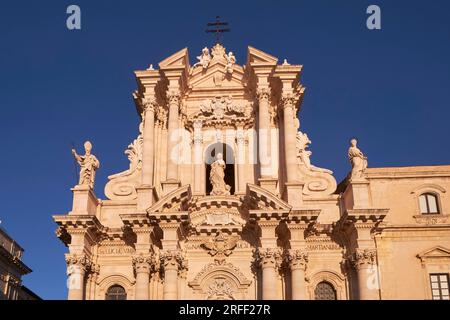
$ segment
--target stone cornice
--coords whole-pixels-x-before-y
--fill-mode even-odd
[[[2,246],[0,246],[0,259],[5,260],[6,265],[14,265],[19,271],[22,275],[32,272],[32,270],[22,262],[19,258],[14,256],[7,250]]]

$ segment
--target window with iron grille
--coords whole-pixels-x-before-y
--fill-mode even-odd
[[[314,292],[315,296],[315,300],[337,300],[336,292],[333,286],[329,283],[325,281],[321,281],[316,287]]]
[[[105,299],[108,300],[125,300],[127,299],[127,295],[125,290],[122,286],[118,285],[114,285],[110,287],[109,287],[107,291]]]
[[[430,274],[430,281],[432,293],[432,299],[435,300],[450,300],[449,289],[449,275],[447,274]]]

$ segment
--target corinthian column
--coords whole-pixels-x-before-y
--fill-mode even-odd
[[[154,165],[154,138],[155,116],[155,112],[156,102],[154,98],[150,99],[146,99],[143,104],[144,111],[143,118],[144,123],[143,136],[143,147],[142,170],[142,184],[148,186],[153,185]]]
[[[74,254],[66,254],[65,259],[66,259],[68,280],[67,282],[68,290],[68,300],[83,300],[85,297],[85,275],[91,264],[90,260],[83,254],[78,255]]]
[[[270,88],[264,86],[262,87],[258,87],[257,91],[258,105],[258,145],[260,168],[260,177],[265,178],[270,177],[271,173],[271,155],[270,132],[270,117],[269,108]]]
[[[178,139],[178,120],[179,114],[180,92],[177,90],[169,90],[167,93],[167,97],[169,104],[168,134],[167,153],[167,174],[166,176],[168,181],[178,181],[178,167],[177,162],[179,157],[173,153],[177,145]]]
[[[161,256],[161,262],[164,268],[164,275],[163,298],[165,300],[178,300],[178,272],[185,267],[183,258],[179,250],[166,250]]]
[[[360,300],[380,300],[379,292],[378,269],[376,263],[376,250],[367,249],[361,250],[362,249],[357,249],[352,260],[354,266],[357,272],[358,280],[359,296]]]
[[[283,106],[284,130],[284,154],[287,177],[287,182],[294,182],[298,180],[297,172],[296,149],[296,128],[294,123],[295,113],[295,105],[297,98],[293,93],[283,94],[282,101]]]
[[[280,263],[281,257],[281,252],[279,248],[259,248],[258,253],[259,263],[262,270],[262,296],[263,300],[274,300],[278,298],[277,277],[278,268]]]
[[[202,186],[203,164],[203,150],[202,145],[203,141],[202,130],[202,121],[197,119],[194,123],[193,143],[194,145],[193,151],[194,153],[193,160],[194,158],[194,193],[199,194],[203,193]]]
[[[288,255],[286,256],[289,267],[291,271],[291,280],[292,296],[292,300],[307,300],[306,292],[306,288],[305,273],[308,261],[308,254],[300,250],[289,250]]]
[[[149,282],[152,262],[151,257],[140,255],[133,257],[132,261],[136,276],[135,291],[135,300],[149,300]]]

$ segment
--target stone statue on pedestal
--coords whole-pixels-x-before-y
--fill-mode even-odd
[[[87,140],[84,144],[85,151],[85,155],[78,155],[75,149],[72,149],[72,153],[74,157],[80,166],[80,172],[79,181],[78,185],[83,185],[88,186],[92,189],[94,187],[95,175],[95,171],[100,167],[100,163],[98,159],[91,153],[92,148],[92,144]]]
[[[350,162],[352,166],[351,177],[351,179],[363,179],[363,174],[366,169],[368,165],[368,160],[367,158],[357,146],[357,139],[353,138],[350,142],[350,147],[348,151],[348,157]]]
[[[211,165],[211,170],[209,178],[213,188],[212,187],[211,195],[230,195],[230,191],[231,187],[225,183],[224,179],[225,175],[225,171],[226,164],[221,153],[217,153],[216,159]]]

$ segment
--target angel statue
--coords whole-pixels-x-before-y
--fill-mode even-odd
[[[206,47],[202,49],[202,53],[199,57],[198,55],[197,58],[199,61],[193,65],[194,68],[199,65],[200,65],[204,68],[202,69],[207,69],[208,66],[211,60],[211,56],[207,47]]]
[[[94,187],[95,175],[95,171],[100,167],[100,163],[98,159],[91,153],[92,148],[92,144],[88,141],[84,142],[85,155],[78,155],[75,149],[72,149],[72,153],[74,157],[80,166],[80,172],[79,181],[78,185],[84,185],[88,186],[92,189]]]
[[[224,179],[225,175],[224,171],[226,166],[222,153],[218,153],[215,161],[211,165],[211,170],[209,179],[211,184],[213,188],[212,187],[211,195],[230,195],[230,191],[231,187],[225,183]]]
[[[225,72],[231,74],[233,73],[233,67],[236,62],[236,59],[233,53],[233,52],[230,51],[227,56],[226,54],[225,56],[227,63],[225,67]]]
[[[363,178],[363,174],[366,169],[368,165],[368,160],[367,158],[357,146],[357,140],[358,139],[354,138],[350,140],[350,147],[348,151],[348,157],[350,162],[352,166],[351,177],[353,179]]]

